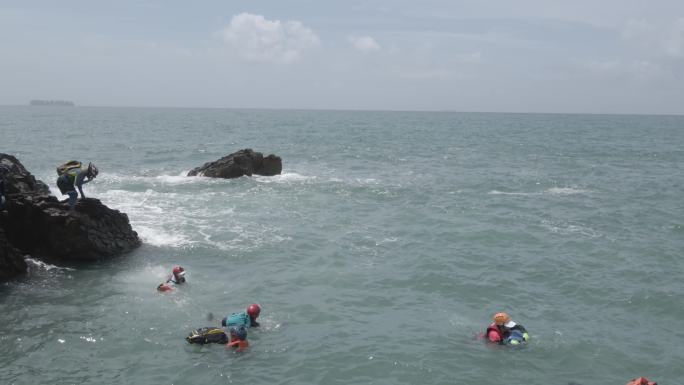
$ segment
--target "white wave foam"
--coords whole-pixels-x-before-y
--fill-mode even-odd
[[[71,271],[75,271],[75,269],[66,267],[61,267],[43,262],[29,257],[24,257],[25,261],[30,264],[40,269],[47,271],[56,270]]]
[[[144,243],[159,247],[164,246],[177,247],[186,246],[194,243],[186,237],[182,232],[167,232],[162,229],[152,227],[144,225],[137,225],[133,221],[133,226]]]
[[[583,236],[589,238],[596,238],[601,236],[602,234],[595,230],[589,227],[570,223],[553,223],[555,222],[544,220],[546,221],[542,221],[542,225],[552,232],[557,234],[564,235],[578,235]]]
[[[224,182],[226,179],[214,178],[206,178],[195,176],[187,176],[188,171],[184,171],[177,174],[144,175],[133,175],[111,174],[107,174],[102,178],[97,178],[107,183],[116,183],[129,182],[144,183],[168,185],[180,185],[200,183],[207,184],[212,184]]]
[[[242,200],[251,198],[253,183],[305,183],[318,178],[294,173],[287,173],[272,177],[258,177],[243,180],[238,183],[234,181],[216,178],[186,177],[184,172],[176,175],[143,176],[116,174],[106,174],[84,187],[86,195],[98,198],[108,206],[126,213],[133,229],[137,231],[143,243],[158,247],[187,247],[199,244],[222,250],[246,250],[258,247],[264,243],[281,242],[290,239],[278,236],[273,227],[242,220],[243,226],[237,226],[227,218],[236,218],[235,208]],[[237,217],[244,218],[245,213],[238,213]],[[59,194],[58,190],[52,189],[53,193]]]
[[[279,175],[271,176],[254,176],[254,180],[260,183],[280,183],[297,182],[301,182],[312,181],[318,178],[315,176],[307,176],[296,173],[284,173]]]
[[[197,183],[199,178],[193,177],[188,177],[187,172],[183,172],[177,175],[159,175],[154,177],[154,180],[163,183],[167,184],[176,185],[192,183]]]
[[[571,187],[555,187],[545,190],[545,193],[557,195],[563,195],[580,194],[587,193],[587,190],[580,189]]]
[[[128,272],[122,273],[122,276],[118,280],[131,284],[130,286],[140,286],[144,287],[164,282],[171,273],[172,265],[170,262],[168,266],[156,265],[148,265],[141,269],[137,269],[134,273]],[[169,261],[173,262],[174,256],[170,256]]]
[[[493,190],[487,193],[490,195],[501,195],[524,196],[530,196],[546,194],[555,195],[564,195],[583,194],[588,192],[587,190],[570,187],[553,187],[545,190],[541,192],[508,192],[497,190]]]
[[[497,190],[493,190],[488,193],[490,195],[504,195],[523,196],[533,195],[537,195],[540,193],[535,193],[515,192],[506,192]]]

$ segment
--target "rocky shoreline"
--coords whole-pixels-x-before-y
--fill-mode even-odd
[[[27,257],[54,262],[81,261],[92,261],[115,256],[131,251],[142,244],[132,227],[126,214],[109,208],[98,199],[88,198],[79,200],[74,211],[69,211],[68,205],[50,194],[50,190],[45,183],[37,179],[12,155],[0,153],[0,166],[7,171],[4,180],[6,204],[4,210],[0,211],[0,281],[5,281],[26,273],[28,268],[25,259]],[[243,149],[189,171],[188,176],[202,176],[220,178],[235,178],[254,175],[273,176],[282,173],[282,159],[274,154],[266,156],[251,149]]]
[[[141,244],[137,234],[132,228],[126,214],[109,208],[97,199],[90,198],[79,200],[73,212],[69,212],[69,206],[50,194],[48,186],[28,172],[16,157],[11,155],[0,153],[0,164],[9,171],[4,178],[6,203],[4,212],[0,212],[0,280],[8,280],[27,272],[25,256],[52,261],[91,261],[116,256],[133,250]]]

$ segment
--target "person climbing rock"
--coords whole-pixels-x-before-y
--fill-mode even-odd
[[[64,195],[68,195],[68,202],[70,211],[73,211],[77,202],[78,194],[76,190],[80,193],[81,199],[85,198],[82,188],[83,184],[88,183],[97,177],[99,171],[95,165],[89,162],[87,169],[83,170],[81,162],[75,161],[70,161],[57,167],[58,178],[57,179],[57,185],[60,191]]]

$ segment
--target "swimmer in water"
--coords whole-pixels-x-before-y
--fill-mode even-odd
[[[185,273],[185,269],[180,266],[175,266],[172,271],[172,273],[169,277],[165,283],[161,283],[157,288],[157,290],[162,292],[169,291],[173,291],[175,288],[175,286],[182,284],[186,282]]]
[[[261,310],[259,304],[251,304],[246,311],[238,313],[233,313],[228,316],[223,318],[221,324],[224,327],[235,327],[244,326],[245,328],[256,327],[261,326],[256,320],[259,316]]]
[[[519,345],[528,341],[529,336],[526,330],[523,326],[512,321],[508,314],[501,312],[495,314],[493,318],[494,322],[487,327],[485,335],[488,341],[504,345]]]

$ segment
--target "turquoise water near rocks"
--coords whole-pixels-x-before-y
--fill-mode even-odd
[[[448,384],[622,384],[636,376],[647,376],[663,384],[678,384],[684,380],[683,277],[684,223],[684,117],[457,113],[22,107],[0,107],[0,151],[16,155],[31,172],[56,190],[54,167],[71,158],[97,163],[101,175],[84,189],[86,194],[126,213],[145,244],[133,253],[96,264],[56,265],[29,260],[29,276],[0,286],[0,384]],[[189,346],[183,339],[192,328],[217,324],[227,312],[240,311],[253,301],[262,304],[262,329],[250,331],[251,349],[236,355],[219,346]],[[246,147],[283,158],[283,175],[222,180],[182,176],[190,169]],[[487,345],[473,337],[502,309],[528,328],[532,337],[528,346],[515,350]],[[154,289],[177,263],[187,268],[189,284],[172,294],[159,294]]]

